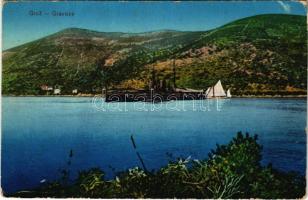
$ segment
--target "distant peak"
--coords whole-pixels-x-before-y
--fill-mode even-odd
[[[66,28],[58,32],[61,33],[67,33],[82,32],[98,32],[96,31],[95,31],[87,29],[72,27],[70,28]]]

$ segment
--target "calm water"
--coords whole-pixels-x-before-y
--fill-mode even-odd
[[[130,141],[130,135],[134,134],[137,146],[148,168],[157,168],[167,163],[168,159],[167,152],[172,153],[174,157],[206,158],[209,151],[214,148],[216,143],[223,144],[228,142],[239,131],[259,134],[259,141],[263,146],[263,163],[272,162],[274,167],[284,170],[295,170],[304,173],[306,160],[306,136],[304,131],[306,124],[306,100],[302,99],[239,99],[223,100],[219,105],[220,111],[216,110],[217,102],[212,99],[208,106],[211,111],[201,111],[198,107],[201,102],[196,102],[196,111],[192,110],[193,102],[189,101],[168,103],[171,107],[178,103],[186,106],[186,111],[171,111],[166,108],[166,102],[159,111],[150,112],[135,110],[136,103],[120,103],[119,108],[130,110],[126,112],[107,109],[107,111],[97,110],[92,103],[92,98],[38,97],[3,97],[2,136],[2,187],[4,191],[9,192],[33,187],[39,185],[42,179],[53,180],[60,177],[59,169],[66,167],[69,151],[73,149],[73,155],[71,169],[75,177],[78,170],[100,166],[106,173],[109,178],[113,176],[113,167],[118,171],[134,166],[140,165]],[[147,104],[143,107],[150,109],[151,104]]]

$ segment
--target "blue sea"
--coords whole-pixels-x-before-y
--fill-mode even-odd
[[[94,167],[99,167],[106,172],[106,178],[112,178],[116,172],[136,166],[141,166],[131,142],[130,135],[134,136],[137,148],[144,160],[146,167],[150,169],[156,169],[166,164],[170,159],[170,153],[173,158],[181,157],[185,158],[191,156],[192,159],[205,159],[211,149],[215,148],[216,144],[226,144],[240,131],[259,135],[259,141],[263,146],[263,164],[272,163],[274,167],[284,171],[296,170],[305,175],[306,161],[306,99],[252,98],[237,98],[216,100],[190,101],[176,101],[157,104],[145,103],[105,103],[96,99],[83,97],[3,97],[2,102],[2,147],[1,179],[3,192],[10,193],[19,190],[29,189],[40,185],[42,180],[51,181],[61,177],[60,169],[68,168],[67,164],[71,149],[73,153],[70,167],[71,179],[75,178],[80,170],[84,170]]]

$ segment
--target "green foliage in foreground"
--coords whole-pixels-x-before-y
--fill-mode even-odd
[[[210,153],[208,159],[202,160],[179,159],[175,162],[171,162],[157,171],[153,172],[147,172],[137,167],[121,173],[113,180],[104,180],[104,172],[97,168],[92,169],[80,172],[78,177],[73,183],[68,185],[65,181],[59,181],[47,184],[33,191],[16,193],[12,196],[25,197],[79,197],[102,198],[299,198],[304,196],[305,192],[305,178],[295,173],[291,172],[287,173],[276,170],[270,166],[264,167],[260,165],[262,148],[257,142],[257,136],[252,137],[247,134],[245,135],[239,132],[235,138],[227,145],[217,145],[217,148]]]

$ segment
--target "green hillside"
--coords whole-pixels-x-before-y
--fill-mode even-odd
[[[306,21],[305,17],[290,15],[261,15],[239,20],[203,34],[201,38],[187,47],[186,52],[179,57],[181,60],[190,59],[190,64],[178,67],[177,85],[182,87],[201,88],[214,84],[219,79],[236,93],[241,94],[253,94],[266,93],[270,94],[299,91],[306,88],[306,60],[307,56],[306,41]]]
[[[306,60],[307,56],[306,17],[293,15],[272,15],[255,16],[235,21],[210,31],[190,32],[185,32],[166,30],[142,33],[106,33],[74,28],[67,29],[41,39],[7,50],[3,52],[3,93],[19,95],[28,94],[41,94],[40,85],[61,86],[63,93],[70,94],[72,89],[76,88],[83,93],[94,93],[107,84],[109,88],[142,89],[148,89],[151,81],[158,90],[164,90],[173,86],[173,60],[176,67],[176,87],[203,89],[213,84],[220,78],[225,87],[231,88],[234,94],[305,94],[306,82]]]

